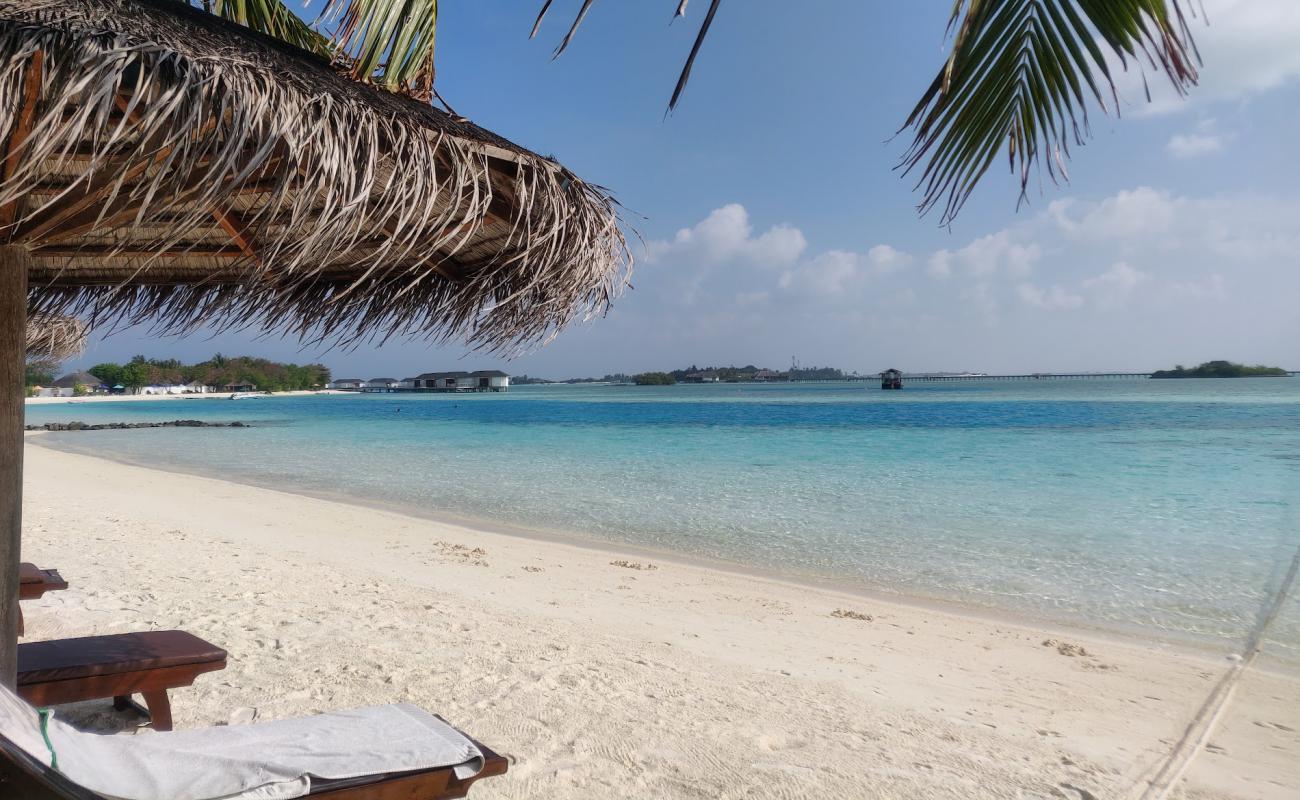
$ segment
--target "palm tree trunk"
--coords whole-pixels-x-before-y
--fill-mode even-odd
[[[23,478],[25,334],[28,268],[32,259],[24,247],[0,246],[0,681],[12,689],[16,684],[20,546]]]

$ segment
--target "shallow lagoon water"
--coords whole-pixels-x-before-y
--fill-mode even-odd
[[[188,418],[255,422],[253,429],[168,429],[59,433],[41,436],[44,445],[158,466],[221,474],[233,479],[526,527],[716,559],[875,589],[945,599],[1107,628],[1230,646],[1243,640],[1300,541],[1300,378],[1172,381],[1122,380],[912,383],[901,392],[882,392],[872,384],[516,387],[506,394],[319,396],[30,406],[27,420],[105,422]],[[1288,661],[1300,657],[1300,603],[1290,602],[1267,648]]]

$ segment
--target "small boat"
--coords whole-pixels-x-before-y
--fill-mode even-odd
[[[242,394],[232,393],[228,399],[234,400],[257,399],[262,396],[258,394]]]

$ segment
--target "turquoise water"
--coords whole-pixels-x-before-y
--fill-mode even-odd
[[[900,393],[857,384],[778,385],[517,387],[507,394],[326,396],[29,406],[28,422],[196,418],[258,422],[250,429],[171,429],[61,433],[40,437],[44,445],[142,463],[222,474],[253,483],[336,494],[439,514],[485,519],[835,580],[856,586],[954,600],[1073,622],[1226,645],[1242,640],[1300,541],[1300,378],[1172,381],[1049,381],[912,384]],[[1289,603],[1268,648],[1283,657],[1300,657],[1300,604]]]

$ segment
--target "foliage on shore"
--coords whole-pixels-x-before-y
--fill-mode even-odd
[[[206,385],[252,384],[260,390],[278,391],[305,390],[325,386],[331,379],[330,369],[320,364],[300,365],[247,356],[225,357],[219,353],[206,361],[187,366],[175,359],[150,359],[138,354],[128,364],[102,363],[87,370],[110,386],[121,385],[130,388],[152,385],[182,384],[198,381]]]
[[[56,378],[56,373],[61,365],[58,361],[43,360],[30,360],[26,362],[25,367],[24,385],[28,388],[39,386],[49,386]]]
[[[1278,367],[1269,367],[1261,365],[1249,366],[1222,360],[1216,360],[1203,363],[1196,367],[1190,369],[1178,364],[1174,369],[1156,371],[1150,377],[1159,379],[1180,378],[1228,378],[1251,377],[1285,377],[1289,374],[1285,369]]]
[[[672,385],[677,382],[676,378],[670,373],[660,372],[646,372],[633,376],[634,383],[641,386],[650,385]]]

